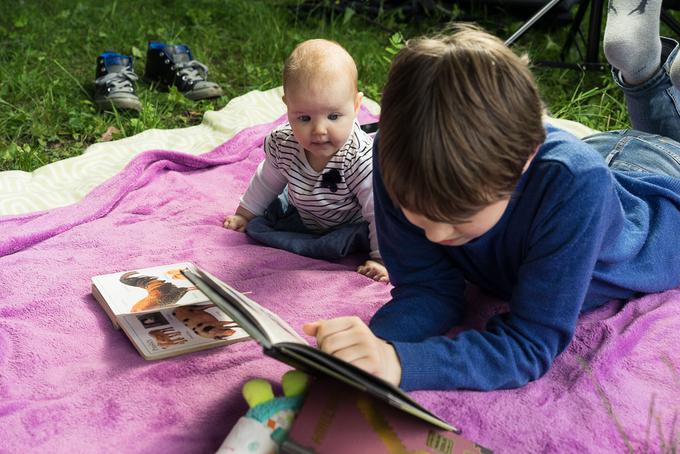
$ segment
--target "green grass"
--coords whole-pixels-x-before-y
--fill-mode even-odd
[[[56,0],[52,1],[2,2],[0,9],[0,164],[0,170],[14,169],[31,170],[46,163],[79,154],[89,145],[97,141],[112,126],[120,130],[113,138],[129,136],[149,128],[178,128],[199,122],[203,111],[222,108],[230,99],[255,89],[266,90],[280,85],[280,74],[283,60],[297,42],[308,38],[321,36],[337,40],[356,56],[362,74],[361,87],[370,97],[377,97],[388,66],[380,57],[389,38],[389,31],[375,27],[369,28],[357,17],[345,28],[342,18],[327,20],[319,16],[296,11],[296,2],[266,2],[238,0],[224,2],[155,0],[142,2],[115,0],[109,2]],[[140,114],[98,112],[91,100],[96,56],[106,49],[134,55],[136,74],[143,76],[147,40],[156,39],[169,43],[185,43],[191,46],[194,57],[210,66],[210,78],[223,86],[225,96],[215,101],[191,102],[176,92],[159,92],[140,81],[137,91],[144,107]]]
[[[415,22],[397,9],[387,12],[335,11],[335,0],[317,2],[237,0],[217,1],[150,0],[142,3],[128,0],[94,1],[53,0],[49,2],[34,0],[19,2],[1,2],[0,12],[0,170],[16,169],[29,171],[50,162],[79,154],[92,143],[99,141],[108,129],[115,126],[114,139],[129,136],[150,128],[178,128],[198,123],[206,110],[222,108],[230,99],[255,89],[266,90],[279,85],[283,59],[299,41],[313,37],[323,37],[336,40],[346,47],[358,62],[361,88],[370,98],[378,100],[386,75],[396,35],[406,38],[440,29],[449,18],[462,18],[460,9],[430,11],[430,16]],[[106,49],[134,55],[136,73],[143,76],[146,44],[149,39],[189,44],[196,58],[210,66],[210,78],[223,86],[225,96],[213,101],[191,102],[175,91],[161,92],[140,81],[138,93],[144,108],[139,114],[98,112],[91,100],[97,55]],[[582,122],[598,130],[626,126],[626,116],[620,95],[605,74],[584,74],[577,71],[536,68],[536,73],[542,93],[554,115]],[[518,50],[527,52],[535,59],[556,57],[566,26],[548,35],[545,28],[537,28],[517,43]],[[467,12],[501,37],[508,37],[522,22],[517,18],[508,19],[503,13],[472,10]]]

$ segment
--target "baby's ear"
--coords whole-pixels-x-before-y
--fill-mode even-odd
[[[283,103],[287,105],[285,94],[281,97]]]
[[[359,92],[356,94],[354,106],[355,114],[357,114],[360,108],[363,97],[363,93],[361,92]]]

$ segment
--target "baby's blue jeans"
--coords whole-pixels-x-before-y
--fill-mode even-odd
[[[321,233],[310,231],[304,224],[296,208],[289,203],[287,187],[268,207],[263,216],[257,216],[250,221],[246,228],[246,233],[254,239],[266,245],[309,257],[330,260],[340,259],[356,252],[368,252],[370,248],[368,223],[364,221],[356,224],[345,224]]]
[[[668,38],[662,38],[662,64],[658,71],[645,83],[633,86],[626,84],[616,68],[611,71],[616,83],[621,87],[624,93],[633,129],[600,133],[582,139],[593,146],[605,159],[611,169],[662,174],[680,178],[680,90],[672,85],[669,75],[670,67],[678,52],[678,42]]]

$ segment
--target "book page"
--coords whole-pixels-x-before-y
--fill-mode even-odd
[[[290,325],[275,314],[234,289],[209,273],[196,267],[191,267],[188,269],[209,287],[203,290],[207,292],[214,291],[212,295],[208,295],[213,302],[246,329],[255,339],[266,347],[281,342],[287,342],[308,345],[307,341],[300,336]],[[196,283],[197,287],[201,285],[200,281]]]
[[[158,359],[176,355],[187,352],[248,339],[247,333],[212,303],[184,305],[168,308],[158,311],[122,315],[119,319],[121,326],[142,356],[148,359]]]
[[[287,342],[298,343],[308,345],[308,342],[299,335],[290,325],[275,314],[252,300],[245,295],[241,295],[242,299],[240,301],[244,309],[248,310],[253,317],[257,320],[262,329],[268,336],[272,344],[276,344],[282,342]]]
[[[188,304],[195,304],[208,301],[204,294],[197,290],[194,286],[180,271],[191,265],[187,263],[177,263],[161,266],[131,270],[93,277],[92,282],[111,310],[114,316],[131,313],[141,313]]]

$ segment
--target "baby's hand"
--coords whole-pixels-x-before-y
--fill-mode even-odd
[[[369,259],[361,266],[357,267],[357,272],[379,282],[389,283],[389,279],[388,274],[386,268],[382,262],[378,260],[373,259]]]
[[[395,350],[392,345],[374,335],[368,326],[356,316],[349,316],[326,320],[321,320],[304,324],[303,331],[308,335],[316,337],[318,347],[323,351],[350,363],[397,386],[401,380],[401,365]]]
[[[232,214],[234,215],[227,216],[224,222],[223,226],[228,229],[234,230],[240,232],[245,232],[246,227],[249,221],[246,217],[238,214]]]

